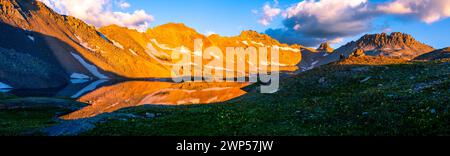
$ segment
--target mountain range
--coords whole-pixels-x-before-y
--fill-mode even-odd
[[[195,30],[181,23],[170,23],[149,29],[145,33],[115,25],[96,28],[74,17],[58,14],[41,2],[33,0],[0,0],[0,62],[0,83],[16,89],[29,89],[61,87],[75,79],[135,79],[158,78],[169,78],[173,75],[171,70],[175,61],[171,57],[172,51],[179,47],[193,58],[200,56],[195,52],[194,39],[202,39],[203,49],[212,46],[218,47],[224,53],[228,47],[278,47],[280,51],[280,64],[275,64],[269,60],[265,65],[279,65],[281,71],[305,71],[347,57],[356,50],[361,49],[368,55],[376,56],[397,57],[408,59],[412,59],[436,50],[432,47],[417,41],[410,35],[401,33],[364,35],[361,39],[347,44],[335,50],[327,43],[321,44],[319,48],[314,49],[299,45],[290,45],[281,43],[265,34],[261,34],[255,31],[244,31],[238,36],[225,37],[216,34],[207,36],[199,33]],[[224,60],[236,63],[243,62],[248,65],[255,63],[245,58],[237,58],[237,60]],[[206,65],[212,60],[202,58],[203,65],[194,64],[193,67],[208,68],[213,68]],[[435,59],[435,55],[431,54],[426,59]],[[437,50],[436,55],[445,55]],[[231,69],[220,69],[226,72]]]

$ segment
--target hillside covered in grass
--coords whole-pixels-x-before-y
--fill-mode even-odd
[[[335,63],[318,68],[282,81],[281,90],[275,94],[259,94],[256,87],[245,96],[226,103],[203,106],[177,107],[163,107],[145,106],[123,110],[119,112],[144,115],[149,113],[158,114],[155,118],[119,120],[98,124],[96,128],[82,135],[205,135],[225,135],[229,136],[242,135],[279,135],[284,136],[289,135],[312,136],[323,135],[330,136],[353,135],[387,136],[394,135],[450,135],[450,115],[449,111],[450,105],[450,65],[448,61],[421,62],[410,62],[400,59],[392,59],[377,57],[362,56]]]
[[[444,61],[422,62],[380,57],[360,56],[323,66],[282,80],[280,91],[274,94],[260,94],[256,84],[245,88],[249,93],[239,98],[223,103],[204,105],[182,106],[169,107],[149,105],[129,108],[87,119],[73,120],[63,120],[58,117],[81,108],[82,104],[61,99],[39,98],[19,98],[2,92],[0,103],[0,134],[5,135],[111,135],[130,135],[197,136],[202,135],[249,136],[324,136],[342,136],[355,135],[359,136],[424,135],[450,135],[450,129],[450,101],[450,64],[448,60]]]

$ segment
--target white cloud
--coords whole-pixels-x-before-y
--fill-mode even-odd
[[[387,14],[392,14],[403,15],[407,17],[412,17],[417,18],[426,23],[430,24],[446,18],[450,17],[450,0],[394,0],[394,1],[377,6],[377,10]]]
[[[329,43],[334,44],[342,43],[344,40],[344,38],[339,38],[341,37],[337,38],[334,39],[330,40],[329,39]]]
[[[73,16],[82,20],[97,27],[105,26],[113,24],[139,30],[140,31],[144,31],[148,28],[150,23],[154,20],[153,16],[148,14],[143,10],[137,10],[131,13],[125,12],[113,11],[111,5],[112,5],[111,0],[40,0],[48,6],[58,12],[62,14]]]
[[[125,9],[131,7],[131,5],[127,2],[123,1],[119,1],[118,4],[118,5],[121,9]]]
[[[278,1],[275,1],[275,7],[273,7],[268,4],[264,5],[262,9],[263,11],[263,16],[258,22],[262,25],[266,26],[270,25],[270,24],[276,16],[280,15],[281,11],[281,9],[276,7],[276,6],[278,3]]]
[[[212,31],[206,31],[206,36],[208,36],[212,35],[217,34],[216,32]]]
[[[417,19],[428,24],[450,17],[450,0],[393,0],[382,2],[377,2],[369,0],[303,0],[287,8],[282,9],[281,14],[284,19],[283,22],[284,27],[279,29],[267,29],[266,33],[279,40],[286,43],[297,43],[309,46],[314,46],[324,41],[332,42],[347,37],[358,35],[376,29],[373,23],[375,18],[390,15],[394,15],[394,17],[399,17]],[[259,23],[266,24],[274,20],[274,16],[266,16],[270,19]]]
[[[321,37],[330,37],[354,35],[367,30],[370,29],[370,23],[371,16],[368,11],[368,0],[342,0],[338,1],[334,0],[323,0],[319,1],[311,0],[307,0],[301,2],[294,6],[287,9],[285,13],[285,24],[288,28],[293,29],[306,35]]]
[[[315,46],[323,42],[333,42],[342,41],[343,36],[344,37],[356,35],[371,29],[371,20],[374,16],[369,9],[368,2],[367,0],[320,0],[321,1],[313,0],[305,0],[284,10],[282,14],[284,19],[283,23],[285,28],[276,30],[272,29],[265,32],[285,43],[299,43],[308,46]],[[291,35],[291,37],[286,37],[287,35]]]

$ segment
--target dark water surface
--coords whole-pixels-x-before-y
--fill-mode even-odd
[[[66,98],[73,99],[77,101],[89,104],[88,106],[62,117],[64,119],[78,119],[92,117],[100,114],[113,112],[121,109],[126,108],[144,105],[168,105],[173,106],[180,105],[203,104],[207,104],[227,101],[246,94],[241,88],[248,86],[250,83],[221,82],[216,83],[196,82],[177,83],[160,81],[126,81],[116,82],[105,80],[99,80],[88,82],[75,82],[62,88],[34,90],[13,90],[9,92],[20,97],[43,97]]]

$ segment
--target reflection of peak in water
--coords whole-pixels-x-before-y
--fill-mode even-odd
[[[231,87],[218,88],[209,88],[198,90],[173,89],[164,89],[157,92],[153,94],[146,96],[139,104],[152,104],[173,105],[199,104],[206,104],[210,103],[227,101],[243,94],[245,94],[245,92],[239,88]]]
[[[120,109],[125,108],[149,104],[162,105],[177,105],[200,104],[204,104],[227,101],[245,94],[246,92],[240,89],[248,85],[247,83],[239,83],[229,82],[217,83],[193,82],[179,83],[161,82],[139,81],[133,81],[129,82],[124,82],[109,86],[105,86],[84,95],[77,100],[91,104],[91,105],[72,113],[62,117],[64,119],[77,119],[91,117],[104,113],[113,112]]]

